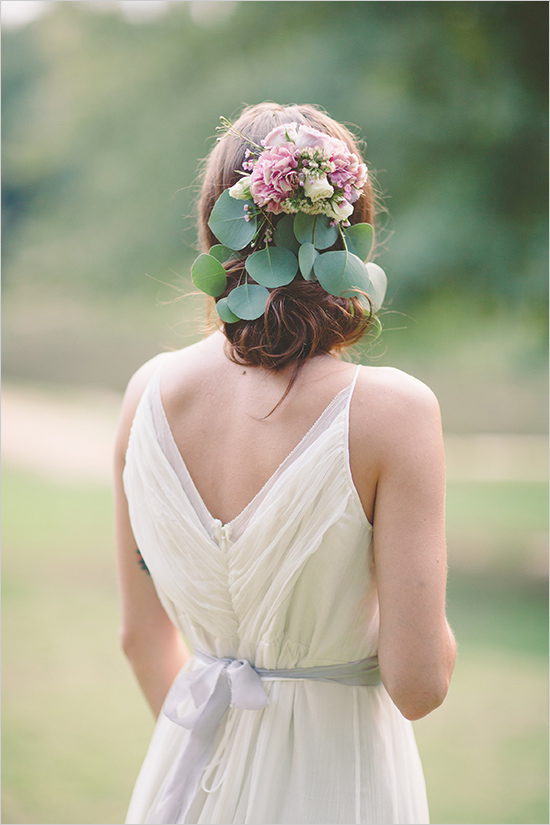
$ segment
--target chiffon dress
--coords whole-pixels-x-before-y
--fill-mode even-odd
[[[212,517],[198,493],[172,435],[162,404],[160,378],[164,354],[140,401],[131,430],[123,478],[134,535],[166,612],[196,651],[218,658],[247,660],[256,669],[319,668],[364,660],[377,655],[379,613],[372,550],[372,532],[351,477],[348,444],[349,409],[356,378],[331,401],[304,437],[246,508],[227,525]],[[229,708],[217,727],[213,747],[187,810],[176,822],[209,824],[250,823],[257,825],[364,823],[425,823],[429,821],[424,779],[411,724],[401,715],[382,684],[362,686],[306,679],[261,680],[269,702],[262,709]],[[178,786],[179,761],[192,733],[161,712],[132,796],[126,823],[155,823],[169,784]],[[183,668],[187,673],[204,668],[206,661],[197,654]],[[189,696],[181,701],[177,712],[182,718],[196,710]]]

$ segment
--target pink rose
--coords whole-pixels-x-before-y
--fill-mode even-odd
[[[297,124],[294,122],[288,124],[284,124],[272,130],[261,143],[267,148],[283,145],[289,142],[295,142],[297,131]]]
[[[329,153],[337,148],[335,144],[343,143],[313,128],[302,125],[298,128],[297,136],[295,141],[297,148],[312,147],[320,149]]]

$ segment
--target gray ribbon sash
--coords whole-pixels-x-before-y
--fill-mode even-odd
[[[179,673],[165,700],[163,712],[171,721],[191,731],[187,744],[175,766],[168,784],[147,821],[159,825],[175,825],[183,822],[199,786],[202,774],[211,758],[218,726],[230,707],[251,710],[261,710],[270,703],[261,680],[318,680],[358,686],[374,686],[380,683],[380,674],[377,657],[341,664],[308,668],[282,669],[269,669],[255,668],[245,659],[218,658],[197,650],[194,656],[205,663],[204,669]],[[183,717],[179,716],[178,708],[191,695],[195,710]]]

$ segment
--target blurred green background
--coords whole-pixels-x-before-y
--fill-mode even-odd
[[[197,169],[213,143],[218,118],[265,99],[319,103],[336,119],[355,125],[367,142],[366,161],[376,175],[384,206],[378,224],[379,260],[391,280],[381,337],[357,350],[364,363],[397,365],[429,383],[441,400],[448,464],[449,615],[461,648],[451,690],[444,706],[416,725],[434,823],[548,823],[547,331],[547,4],[538,2],[256,2],[160,0],[3,0],[3,217],[3,816],[4,823],[120,823],[154,724],[117,646],[118,612],[114,571],[109,458],[122,390],[134,369],[161,349],[184,346],[204,333],[204,299],[193,296],[188,269],[195,254],[194,209]]]

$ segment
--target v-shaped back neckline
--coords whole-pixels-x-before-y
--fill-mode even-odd
[[[299,441],[285,457],[253,497],[237,515],[224,523],[211,513],[191,475],[176,441],[163,404],[160,384],[161,376],[161,368],[157,369],[152,378],[149,390],[152,394],[152,407],[156,433],[163,451],[172,468],[176,473],[195,513],[211,537],[217,540],[233,538],[237,540],[247,527],[247,517],[265,498],[300,453],[308,449],[316,440],[317,431],[330,428],[344,411],[348,422],[349,407],[361,365],[358,364],[351,382],[336,394],[321,412]],[[338,404],[347,395],[346,402],[335,414],[334,411]],[[333,419],[326,423],[332,414]]]

